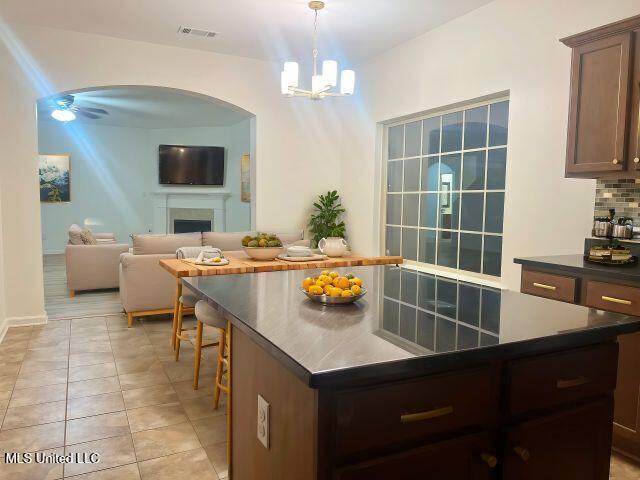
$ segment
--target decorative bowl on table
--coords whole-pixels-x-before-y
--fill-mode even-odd
[[[291,246],[287,248],[287,257],[311,257],[313,254],[311,248],[304,246]]]
[[[275,234],[259,233],[255,237],[249,236],[245,236],[242,240],[242,245],[245,252],[248,256],[256,260],[272,260],[285,251],[281,241]]]
[[[349,274],[342,276],[335,272],[323,271],[319,276],[314,278],[310,277],[304,279],[300,288],[300,290],[312,301],[326,305],[341,305],[350,304],[362,298],[368,291],[362,286],[362,281],[353,275]]]

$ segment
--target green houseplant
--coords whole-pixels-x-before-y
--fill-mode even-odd
[[[340,219],[345,210],[342,206],[338,194],[336,190],[327,192],[325,195],[320,195],[318,201],[313,204],[315,210],[312,214],[309,223],[310,231],[312,235],[312,245],[315,249],[322,238],[337,237],[344,238],[346,227],[344,222]]]

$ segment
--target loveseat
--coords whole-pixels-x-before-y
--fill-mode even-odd
[[[227,257],[244,255],[241,242],[242,238],[247,235],[255,236],[257,232],[205,232],[180,234],[162,235],[146,234],[133,236],[133,247],[129,252],[120,254],[119,281],[121,303],[130,320],[134,317],[169,313],[173,312],[176,288],[176,280],[158,264],[161,259],[176,258],[176,250],[181,247],[211,246],[221,249]],[[297,232],[275,232],[285,245],[298,244],[306,244],[303,240],[303,231]]]

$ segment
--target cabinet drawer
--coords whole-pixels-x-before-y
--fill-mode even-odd
[[[509,411],[514,414],[575,401],[592,396],[611,392],[615,389],[616,381],[618,344],[610,343],[566,352],[513,361],[508,363]]]
[[[567,302],[574,303],[576,296],[576,278],[528,270],[523,270],[521,278],[521,292],[529,294]]]
[[[428,479],[466,480],[489,480],[494,477],[492,471],[496,468],[498,460],[495,455],[495,442],[487,433],[482,433],[458,438],[444,442],[437,443],[341,468],[334,471],[333,480],[413,480],[417,478]]]
[[[337,455],[345,455],[377,447],[387,446],[462,427],[482,424],[496,415],[498,410],[499,373],[495,370],[488,368],[432,377],[382,386],[341,392],[336,395],[334,443]]]
[[[591,307],[636,316],[640,316],[640,288],[627,286],[594,281],[588,281],[586,289],[586,295],[585,304]]]

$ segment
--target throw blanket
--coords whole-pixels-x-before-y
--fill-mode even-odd
[[[212,258],[218,256],[223,257],[222,253],[220,249],[209,246],[198,247],[197,245],[193,247],[182,247],[176,250],[176,255],[178,259],[191,258],[197,258],[201,252],[204,253],[203,258]]]

